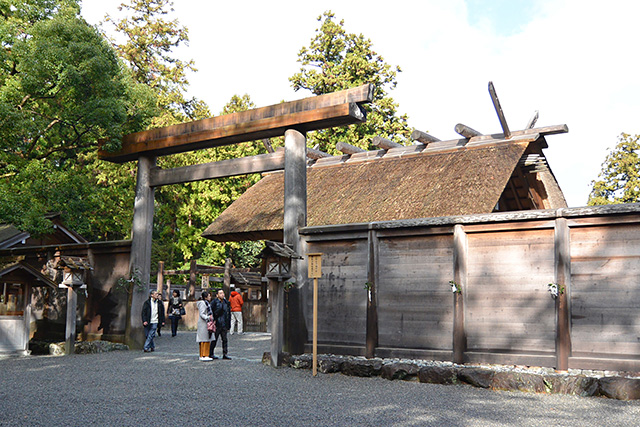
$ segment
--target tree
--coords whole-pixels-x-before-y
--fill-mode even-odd
[[[117,21],[108,15],[106,21],[114,24],[115,30],[125,36],[125,42],[121,44],[114,42],[114,46],[120,56],[130,68],[136,81],[148,85],[156,92],[158,105],[162,113],[154,119],[151,127],[161,127],[210,116],[206,104],[194,98],[186,99],[185,94],[189,83],[186,76],[187,71],[197,71],[193,60],[184,61],[172,56],[172,50],[181,44],[188,44],[188,30],[180,25],[178,20],[165,20],[166,15],[173,11],[171,0],[132,0],[128,3],[122,3],[118,9],[131,15]]]
[[[109,140],[104,148],[119,149],[122,134],[140,130],[155,112],[149,91],[145,86],[136,84],[121,65],[114,51],[98,31],[80,18],[78,2],[71,0],[14,0],[0,2],[0,36],[2,40],[0,56],[0,138],[3,144],[0,153],[0,221],[12,223],[22,230],[38,235],[50,226],[43,218],[47,211],[61,211],[69,226],[92,237],[102,234],[86,215],[107,212],[112,206],[102,204],[101,190],[112,191],[95,183],[97,178],[89,164],[101,137]]]
[[[617,145],[606,157],[597,180],[591,182],[592,189],[589,196],[588,205],[599,205],[625,203],[634,203],[640,201],[640,161],[639,157],[640,147],[640,135],[631,135],[623,133],[619,137]]]
[[[395,88],[397,83],[396,77],[401,68],[389,65],[373,49],[371,40],[366,38],[362,34],[358,35],[345,32],[344,21],[336,22],[334,13],[329,11],[317,18],[321,24],[309,46],[300,49],[298,62],[302,64],[301,70],[290,78],[294,90],[307,89],[315,95],[320,95],[359,86],[371,82],[375,87],[373,102],[365,107],[368,113],[366,123],[317,131],[308,135],[309,145],[319,144],[321,150],[336,154],[335,145],[339,140],[367,149],[371,148],[370,142],[373,137],[379,135],[403,144],[409,137],[412,130],[408,128],[406,115],[397,116],[397,105],[386,92]]]

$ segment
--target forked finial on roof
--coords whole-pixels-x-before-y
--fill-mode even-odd
[[[511,137],[511,132],[508,126],[494,86],[491,80],[488,84],[488,88],[492,101],[500,122],[501,126],[503,130],[504,138],[509,140]]]

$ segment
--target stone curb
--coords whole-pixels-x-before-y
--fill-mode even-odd
[[[96,340],[98,341],[76,341],[74,347],[74,354],[92,354],[113,351],[130,350],[128,345],[106,341]],[[46,355],[61,356],[65,355],[65,342],[52,343],[46,342],[32,341],[30,344],[30,349],[33,355]]]
[[[619,375],[592,376],[581,374],[573,374],[542,368],[529,368],[503,365],[477,366],[455,365],[449,362],[398,360],[335,355],[318,355],[318,373],[340,373],[351,376],[368,377],[378,376],[390,380],[410,380],[434,384],[469,385],[485,389],[571,395],[586,397],[605,397],[620,400],[640,400],[640,378],[631,378]],[[296,369],[312,369],[312,354],[292,355],[286,354],[284,365]],[[263,356],[263,363],[270,364],[270,354],[266,351]]]

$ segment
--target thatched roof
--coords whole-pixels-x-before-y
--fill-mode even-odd
[[[506,205],[505,188],[511,187],[514,194],[523,192],[527,178],[520,179],[517,190],[510,180],[514,178],[519,162],[537,140],[536,152],[542,155],[541,146],[546,146],[544,138],[537,134],[528,134],[508,140],[485,139],[472,145],[468,140],[430,144],[427,148],[416,146],[396,148],[321,159],[307,169],[308,214],[307,225],[313,226],[486,213],[493,212],[499,202]],[[204,237],[217,241],[281,239],[283,223],[283,200],[284,174],[280,172],[266,175],[225,210],[203,233]],[[546,171],[547,181],[553,181],[545,193],[557,195],[560,190],[550,171]],[[554,203],[560,207],[565,202],[560,191],[560,197]]]

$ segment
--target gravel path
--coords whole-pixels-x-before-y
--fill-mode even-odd
[[[505,426],[636,426],[640,424],[640,401],[624,402],[610,399],[491,391],[465,386],[449,386],[346,376],[341,374],[320,374],[314,379],[309,370],[275,369],[261,364],[262,353],[269,349],[269,335],[254,333],[230,336],[229,354],[234,360],[198,361],[194,332],[179,332],[176,338],[164,335],[156,340],[156,352],[128,351],[62,357],[40,356],[0,359],[0,425],[49,426],[190,426]]]

